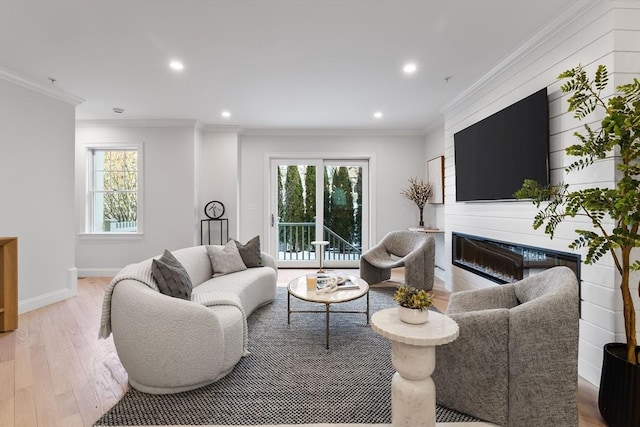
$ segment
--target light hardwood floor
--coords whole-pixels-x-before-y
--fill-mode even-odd
[[[109,278],[84,278],[79,280],[77,296],[67,300],[23,314],[19,316],[19,327],[16,331],[0,333],[0,426],[59,426],[64,427],[89,426],[120,399],[128,388],[127,375],[119,361],[111,337],[106,340],[96,339],[105,286],[109,283]],[[597,410],[597,388],[579,378],[579,397],[580,427],[605,426]],[[449,294],[444,288],[441,281],[437,281],[434,291],[436,307],[442,311],[446,309]],[[291,279],[310,270],[280,269],[278,282],[279,286],[284,285]],[[402,271],[394,271],[392,280],[402,280]]]

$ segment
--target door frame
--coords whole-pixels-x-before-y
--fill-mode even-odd
[[[371,242],[375,242],[376,235],[375,230],[377,205],[373,189],[377,186],[375,181],[376,173],[376,167],[375,154],[356,152],[346,153],[312,152],[269,152],[264,155],[264,181],[265,203],[264,210],[266,214],[264,220],[263,231],[266,252],[272,255],[277,261],[277,237],[277,233],[271,233],[271,218],[277,214],[277,201],[273,200],[274,193],[272,188],[271,171],[272,162],[277,159],[289,161],[295,160],[305,162],[320,161],[324,170],[324,161],[366,161],[368,165],[368,185],[367,194],[369,199],[367,216],[368,228],[362,231],[362,253],[369,249]],[[287,268],[313,268],[316,266],[308,267],[296,267],[295,262],[287,263]],[[335,263],[325,263],[325,267],[341,267]],[[363,224],[366,222],[363,214]]]

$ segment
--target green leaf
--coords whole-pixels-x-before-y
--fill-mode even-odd
[[[601,64],[602,65],[599,65],[595,74],[594,84],[596,88],[599,91],[601,91],[607,86],[608,82],[608,75],[607,71],[606,66]]]

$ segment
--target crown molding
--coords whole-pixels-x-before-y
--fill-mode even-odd
[[[15,72],[9,70],[9,69],[0,66],[0,78],[7,81],[34,91],[55,99],[72,105],[77,106],[86,101],[83,99],[67,93],[55,87],[47,86],[24,77]]]
[[[522,44],[506,57],[487,73],[447,104],[439,111],[443,114],[448,114],[460,104],[470,99],[478,92],[492,82],[518,62],[559,32],[568,26],[588,11],[609,0],[576,0],[570,7],[544,26],[532,37]]]
[[[117,120],[111,119],[106,120],[76,120],[76,128],[106,127],[109,128],[153,128],[157,127],[170,128],[197,128],[198,124],[198,120],[174,119],[150,119],[146,120],[130,119]]]
[[[418,129],[328,129],[319,129],[287,128],[280,129],[270,128],[250,128],[248,129],[242,129],[240,134],[249,136],[253,135],[268,136],[425,136],[424,130]]]
[[[445,123],[443,114],[438,116],[438,117],[431,122],[423,129],[423,133],[426,135],[438,129],[439,128],[444,128],[444,123]]]
[[[167,127],[181,127],[192,128],[199,131],[206,132],[236,133],[243,135],[278,136],[426,136],[425,129],[334,129],[274,128],[251,128],[245,129],[238,125],[225,125],[207,124],[197,120],[167,119],[155,119],[141,120],[127,119],[119,120],[109,119],[107,120],[76,120],[76,128],[86,128],[99,127],[106,128]]]
[[[237,133],[241,133],[242,127],[238,125],[228,125],[206,124],[201,124],[200,130],[207,132],[220,132]]]

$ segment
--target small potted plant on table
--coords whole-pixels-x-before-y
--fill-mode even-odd
[[[403,322],[413,324],[420,324],[425,323],[428,319],[429,307],[433,306],[433,295],[427,292],[408,285],[403,285],[396,290],[393,299],[400,305],[399,310],[399,317]]]

